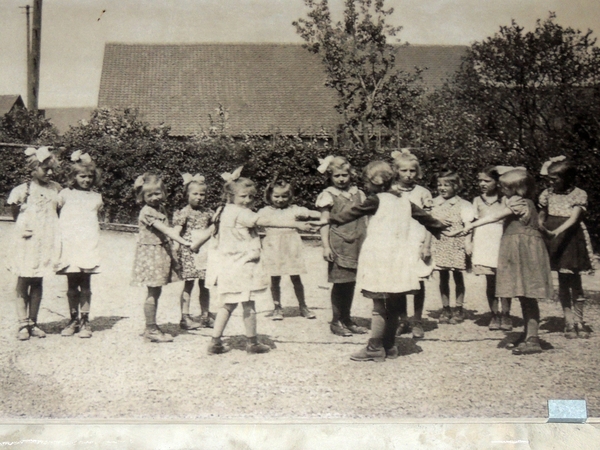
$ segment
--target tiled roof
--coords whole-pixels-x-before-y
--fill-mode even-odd
[[[95,108],[91,107],[73,107],[69,108],[45,108],[45,118],[50,120],[50,121],[58,130],[62,134],[67,131],[68,131],[70,126],[76,126],[80,120],[89,120]]]
[[[24,107],[24,104],[22,100],[20,95],[16,94],[14,95],[0,95],[0,115],[2,116],[6,114],[11,111],[13,107],[17,104],[20,106]]]
[[[294,134],[300,132],[313,135],[333,130],[340,121],[340,116],[335,110],[336,94],[333,89],[325,87],[325,73],[318,58],[297,44],[126,44],[108,43],[105,50],[98,104],[99,107],[135,107],[144,120],[156,125],[163,123],[170,125],[173,135],[190,135],[211,127],[209,116],[216,117],[218,105],[222,105],[229,113],[227,132],[233,135],[250,134],[268,135],[273,133]],[[428,88],[435,88],[442,84],[445,77],[456,70],[466,47],[426,46],[398,47],[397,65],[411,71],[415,65],[430,68],[423,76]]]

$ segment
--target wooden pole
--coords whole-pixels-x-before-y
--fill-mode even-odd
[[[29,64],[31,65],[31,79],[28,75],[28,108],[32,111],[38,111],[39,97],[40,75],[41,43],[42,11],[42,0],[33,0],[33,19],[32,26],[31,49],[31,55]]]

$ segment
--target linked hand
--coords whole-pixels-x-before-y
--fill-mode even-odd
[[[333,254],[330,248],[324,248],[323,251],[323,257],[326,261],[331,262],[333,262]]]

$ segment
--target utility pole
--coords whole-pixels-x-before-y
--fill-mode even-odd
[[[27,5],[23,7],[18,7],[21,9],[25,9],[26,19],[26,53],[27,87],[27,106],[29,110],[31,108],[30,99],[30,87],[32,83],[31,74],[32,74],[31,65],[31,29],[30,12],[31,6]]]
[[[30,68],[28,78],[28,110],[38,112],[40,77],[41,38],[42,16],[42,0],[33,0],[33,14],[31,44],[29,63]]]

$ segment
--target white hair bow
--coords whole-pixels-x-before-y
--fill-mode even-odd
[[[521,166],[516,167],[510,166],[495,166],[495,168],[498,174],[501,175],[513,170],[526,170],[526,168]]]
[[[141,175],[137,177],[134,183],[134,188],[138,188],[143,186],[145,181],[145,179],[143,175]]]
[[[186,186],[192,182],[195,182],[199,184],[205,184],[205,177],[199,174],[192,175],[188,173],[183,173],[185,174],[182,174],[183,181],[183,185]]]
[[[91,156],[87,153],[82,153],[81,149],[76,151],[71,154],[71,161],[74,162],[81,162],[86,164],[90,164],[92,161]]]
[[[40,163],[42,163],[51,156],[51,152],[49,151],[49,147],[43,146],[44,147],[39,147],[36,151],[36,149],[32,147],[28,147],[25,151],[25,155],[30,156],[35,155],[37,159]]]
[[[318,158],[319,162],[319,165],[317,169],[321,174],[324,174],[335,157],[333,155],[329,155],[323,159]]]
[[[403,149],[393,151],[391,152],[391,156],[394,160],[395,159],[403,155],[412,155],[412,153],[409,148],[401,148]]]
[[[562,155],[554,157],[551,158],[543,164],[541,169],[540,172],[541,175],[546,176],[548,175],[548,170],[549,168],[553,163],[562,161],[566,160],[566,156]]]
[[[240,166],[231,173],[224,172],[226,173],[221,174],[221,177],[227,182],[235,181],[235,180],[239,179],[243,168],[243,164],[242,166]]]

